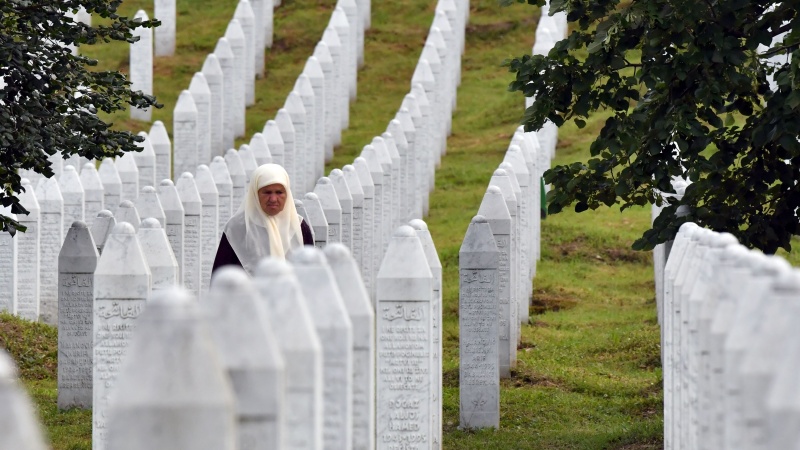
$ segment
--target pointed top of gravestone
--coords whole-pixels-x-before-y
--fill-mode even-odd
[[[163,225],[165,224],[166,216],[155,188],[151,186],[145,186],[142,190],[136,201],[135,205],[140,218],[146,218],[151,217],[157,219]]]
[[[175,107],[174,110],[175,113],[192,113],[197,114],[197,107],[191,92],[188,90],[183,90],[180,94]]]
[[[211,94],[206,77],[202,72],[196,72],[193,76],[188,90],[192,93],[194,99],[198,99],[207,101]]]
[[[789,295],[795,298],[800,294],[800,273],[796,268],[791,270],[785,271],[779,274],[771,284],[770,289],[779,295]]]
[[[351,202],[352,205],[353,198],[343,171],[339,169],[333,169],[330,174],[330,181],[334,188],[339,201],[346,207],[346,202]]]
[[[116,219],[110,211],[106,210],[100,210],[92,223],[91,232],[92,235],[98,250],[102,251],[108,236],[116,224]]]
[[[325,264],[327,264],[327,260],[322,250],[309,246],[305,246],[295,250],[291,254],[289,260],[296,268],[304,266],[315,266]]]
[[[303,73],[297,78],[295,85],[295,90],[303,97],[314,97],[314,93],[313,86],[311,82],[310,78],[307,74]]]
[[[138,180],[138,166],[132,152],[127,152],[117,159],[115,166],[120,179],[132,180],[134,179]]]
[[[359,268],[348,247],[341,243],[335,242],[327,245],[324,249],[324,253],[329,263],[330,268],[340,292],[342,299],[350,317],[372,318],[374,314],[371,301],[363,281]],[[367,330],[359,330],[363,333],[367,331],[367,335],[357,336],[354,329],[354,344],[363,345],[370,337]]]
[[[403,225],[397,228],[396,228],[391,237],[413,237],[417,235],[413,228],[407,225]]]
[[[236,8],[234,13],[234,17],[239,20],[243,19],[248,20],[255,20],[255,15],[252,8],[251,3],[247,0],[239,0]]]
[[[319,184],[326,185],[331,184],[331,180],[327,177],[322,177],[318,179],[317,184]]]
[[[286,276],[293,275],[293,270],[290,264],[284,260],[280,260],[275,258],[264,258],[259,263],[254,273],[255,278],[269,278],[280,279]]]
[[[58,267],[59,273],[94,273],[97,265],[98,254],[96,245],[86,223],[82,221],[73,222],[66,235],[58,257]]]
[[[18,374],[14,362],[4,349],[0,348],[0,396],[3,400],[3,408],[0,412],[0,420],[3,425],[3,432],[0,436],[0,448],[9,449],[32,450],[43,450],[47,448],[44,441],[32,404],[26,395],[18,380]]]
[[[332,55],[335,53],[338,54],[341,50],[342,44],[337,32],[333,27],[329,25],[324,31],[322,38],[324,42],[328,47]]]
[[[293,266],[298,279],[313,279],[314,282],[301,284],[300,286],[312,314],[312,318],[317,329],[348,329],[347,338],[345,342],[350,341],[347,345],[352,348],[352,325],[338,286],[323,251],[314,247],[306,246],[291,252],[287,259]]]
[[[428,38],[429,42],[431,42],[435,48],[439,49],[443,52],[447,50],[447,46],[446,41],[444,35],[445,34],[440,27],[434,25],[431,27],[430,32]]]
[[[317,44],[314,51],[314,56],[319,59],[320,64],[323,68],[330,66],[332,66],[333,62],[331,54],[329,47],[327,43],[321,40]]]
[[[420,58],[418,65],[416,69],[420,70],[420,65],[424,60],[431,72],[431,75],[434,79],[430,81],[435,81],[435,76],[433,73],[433,68],[441,66],[441,60],[438,52],[435,45],[429,35],[429,39],[425,43]]]
[[[357,206],[361,205],[364,197],[364,192],[361,181],[356,169],[353,165],[345,165],[342,170],[346,182],[351,195],[353,198]]]
[[[722,248],[733,245],[737,245],[738,241],[735,236],[729,233],[724,232],[722,233],[717,233],[715,240],[714,238],[710,244],[711,248]]]
[[[116,219],[118,226],[122,223],[127,223],[131,225],[135,231],[140,226],[141,220],[139,213],[131,200],[123,200],[120,204],[117,210]]]
[[[218,58],[216,54],[210,52],[207,56],[203,64],[202,71],[205,75],[207,79],[213,77],[219,79],[223,74],[222,69]],[[228,46],[228,52],[230,49]]]
[[[189,172],[183,172],[175,185],[186,215],[200,215],[202,212],[202,201],[200,193],[195,182],[194,176]]]
[[[62,194],[83,194],[84,190],[78,173],[73,165],[66,165],[63,170],[61,175],[58,180],[58,184]]]
[[[437,53],[433,47],[426,44],[426,48],[430,48],[427,55],[423,49],[423,57],[419,61],[412,76],[412,85],[420,84],[422,86],[427,86],[432,87],[436,80],[432,69],[428,59],[433,57],[433,55]],[[438,59],[438,55],[434,56]]]
[[[135,153],[134,156],[136,159],[137,163],[144,161],[150,161],[155,158],[155,154],[151,139],[147,132],[141,131],[136,135],[143,138],[143,142],[137,142],[137,146],[143,150]]]
[[[303,203],[307,212],[310,226],[315,227],[327,227],[327,219],[325,216],[319,197],[313,192],[308,192],[303,197]]]
[[[246,179],[246,173],[240,157],[238,151],[234,149],[228,149],[225,154],[224,158],[230,175],[233,180],[236,177],[242,177]]]
[[[361,158],[366,164],[371,174],[373,174],[373,183],[376,185],[383,184],[383,169],[381,166],[379,157],[377,151],[373,145],[365,145],[361,153]],[[359,162],[357,158],[355,162]]]
[[[515,171],[513,166],[508,162],[503,161],[499,166],[503,170],[504,170],[509,174],[508,178],[517,198],[519,199],[522,191]]]
[[[430,102],[426,93],[423,85],[418,82],[412,83],[412,89],[411,93],[416,99],[421,112],[423,111],[423,107],[430,108]]]
[[[204,204],[215,205],[218,201],[218,190],[211,171],[207,165],[198,165],[195,180],[197,187]]]
[[[392,164],[391,156],[390,156],[384,140],[382,136],[375,136],[370,145],[374,150],[377,156],[380,163],[384,165]],[[362,154],[363,157],[363,151]]]
[[[439,282],[441,275],[442,266],[431,235],[425,222],[420,219],[414,219],[409,222],[409,225],[415,230],[416,234],[419,239],[424,251],[429,265],[434,276],[434,289],[441,289]]]
[[[453,28],[448,18],[444,11],[436,11],[433,22],[433,26],[438,27],[445,36],[449,35],[453,33]]]
[[[334,10],[331,16],[329,24],[333,26],[339,28],[350,28],[350,24],[345,11],[341,6],[337,6]]]
[[[136,12],[134,16],[134,21],[135,19],[139,19],[142,21],[148,21],[149,19],[147,14],[143,9],[142,11],[141,9]]]
[[[170,145],[170,139],[166,128],[163,122],[157,119],[152,125],[150,129],[149,136],[151,145],[155,148],[159,145]]]
[[[145,219],[141,222],[139,233],[143,229],[149,229],[158,228],[158,229],[162,228],[160,223],[157,219],[150,217],[149,217]]]
[[[248,181],[249,182],[251,173],[259,166],[254,153],[251,147],[247,144],[242,144],[239,149],[238,153]]]
[[[105,158],[102,162],[98,170],[98,174],[105,188],[108,189],[109,186],[114,185],[121,186],[121,179],[118,172],[115,161],[110,158]]]
[[[393,134],[387,131],[387,132],[382,133],[381,137],[383,138],[389,155],[393,163],[399,163],[401,157]]]
[[[377,275],[377,292],[376,297],[378,301],[412,301],[416,300],[427,301],[432,300],[433,275],[428,263],[421,243],[414,229],[407,225],[402,225],[394,230]],[[426,280],[429,282],[411,282],[411,280]]]
[[[183,223],[184,207],[177,189],[171,180],[164,179],[161,183],[158,189],[158,197],[165,215],[166,223]]]
[[[372,194],[374,187],[374,182],[370,168],[369,163],[365,158],[361,157],[357,157],[354,161],[353,165],[359,178],[362,188],[365,188],[365,195]]]
[[[511,215],[503,194],[500,188],[496,186],[489,186],[479,206],[478,215],[490,223],[492,232],[498,234],[510,234],[511,230]]]
[[[342,210],[342,206],[337,195],[335,188],[328,177],[323,177],[319,179],[314,187],[313,193],[316,194],[323,208],[326,212],[326,217],[331,220],[335,217],[340,217]],[[331,214],[336,214],[336,216],[328,216],[329,212]]]
[[[512,165],[515,174],[524,178],[522,179],[528,178],[530,174],[528,170],[525,158],[521,147],[512,144],[508,149],[504,157],[504,161]]]
[[[740,268],[750,268],[752,261],[752,255],[749,249],[740,245],[733,245],[725,248],[724,252],[725,254],[725,258],[731,261],[733,267]]]
[[[422,117],[422,114],[419,105],[418,101],[415,95],[411,93],[406,94],[401,105],[401,108],[407,108],[412,116],[413,117]]]
[[[227,37],[222,37],[218,39],[218,40],[214,50],[214,54],[221,68],[224,66],[228,66],[232,65],[232,61],[234,57],[230,42]]]
[[[36,198],[40,206],[42,213],[46,212],[59,211],[63,213],[63,199],[59,185],[59,184],[55,177],[45,178],[40,180],[38,185],[35,190]]]
[[[261,133],[256,132],[251,138],[249,145],[256,163],[256,167],[269,163],[272,163],[273,159],[270,150],[266,137]]]
[[[387,131],[391,134],[394,139],[396,146],[400,149],[406,149],[408,146],[408,141],[405,134],[402,124],[398,119],[392,119],[387,127]]]
[[[294,89],[287,97],[284,106],[288,112],[300,115],[306,114],[306,111],[302,101],[301,96],[299,92]]]
[[[142,221],[137,234],[143,253],[151,272],[153,289],[162,289],[166,287],[176,285],[178,281],[178,264],[168,239],[165,231],[159,221],[153,218],[147,218]]]
[[[305,66],[304,71],[310,78],[324,78],[324,74],[321,63],[318,57],[312,55],[308,58]]]
[[[23,188],[18,195],[19,200],[23,207],[28,210],[30,214],[25,218],[21,216],[21,220],[37,220],[40,207],[35,194],[35,189],[27,178],[22,178],[21,183]]]
[[[218,187],[222,185],[232,185],[232,181],[229,169],[225,159],[221,156],[215,156],[212,161],[209,167],[212,175]]]
[[[295,129],[289,111],[285,108],[280,108],[277,113],[275,120],[281,133],[282,140],[285,144],[285,142],[294,139]]]
[[[234,18],[229,22],[225,32],[225,37],[230,41],[231,47],[238,45],[242,45],[245,40],[245,35],[242,27],[240,21]]]
[[[396,119],[401,122],[402,128],[406,133],[413,133],[417,130],[413,122],[412,116],[407,107],[401,107],[396,115]]]
[[[428,226],[427,225],[423,220],[419,219],[411,219],[413,220],[409,221],[409,226],[410,226],[417,231],[428,230]]]
[[[489,269],[498,267],[500,254],[490,227],[486,220],[483,216],[477,215],[472,220],[469,226],[459,251],[459,269]]]
[[[263,135],[269,148],[271,152],[272,152],[277,144],[282,151],[284,143],[281,133],[281,128],[276,120],[268,120],[265,125],[263,131]],[[278,113],[280,114],[280,109]],[[292,131],[293,133],[293,126]]]
[[[103,185],[101,179],[97,170],[93,162],[87,162],[83,167],[80,174],[80,180],[83,187],[85,191],[96,190],[103,190]]]
[[[478,215],[474,216],[471,222],[472,223],[488,223],[488,222],[487,218],[481,215]]]

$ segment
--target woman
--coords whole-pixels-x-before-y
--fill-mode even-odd
[[[212,273],[224,265],[239,265],[250,275],[260,260],[268,256],[283,259],[292,249],[307,245],[313,245],[313,236],[309,227],[297,213],[291,193],[288,174],[282,166],[275,164],[265,164],[254,170],[242,204],[225,226],[213,265]]]

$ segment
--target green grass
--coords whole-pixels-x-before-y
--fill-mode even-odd
[[[535,311],[531,325],[523,328],[518,365],[511,379],[502,381],[500,430],[458,431],[458,251],[469,221],[476,212],[493,170],[501,161],[523,109],[523,98],[505,91],[513,76],[500,66],[501,60],[530,52],[539,10],[522,4],[500,9],[495,0],[473,0],[461,85],[447,153],[437,174],[428,223],[444,267],[444,447],[449,449],[478,448],[596,449],[609,448],[645,449],[661,447],[661,375],[650,254],[629,251],[630,243],[646,229],[650,211],[609,209],[577,215],[569,211],[543,220],[542,255],[534,285]],[[403,0],[387,2],[373,1],[372,29],[367,32],[365,66],[359,74],[358,101],[351,106],[350,126],[328,169],[349,163],[373,137],[383,132],[409,89],[409,83],[433,15],[433,1]],[[24,323],[5,315],[0,316],[0,344],[9,349],[22,367],[23,381],[34,399],[55,450],[90,449],[91,424],[89,411],[57,411],[54,369],[55,329],[46,326]],[[275,13],[275,45],[267,54],[267,75],[257,82],[257,104],[247,110],[247,137],[260,130],[281,106],[323,30],[335,1],[287,0]],[[178,45],[175,58],[156,58],[155,94],[166,107],[155,111],[152,119],[164,121],[170,131],[173,106],[181,89],[185,89],[231,18],[236,3],[207,0],[178,0]],[[586,158],[588,145],[605,118],[597,116],[582,131],[569,124],[561,131],[557,163]],[[127,70],[127,48],[122,44],[86,51],[102,60],[101,67]],[[149,124],[134,122],[121,113],[111,117],[120,126],[135,131],[149,129]],[[126,0],[121,10],[128,15],[148,3],[139,0]]]

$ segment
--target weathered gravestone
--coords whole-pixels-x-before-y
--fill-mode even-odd
[[[284,155],[284,141],[282,135],[282,131],[276,120],[268,120],[263,128],[262,132],[272,158],[271,162],[276,164],[283,165]]]
[[[302,201],[298,199],[295,199],[294,202],[295,207],[297,212],[309,227],[310,228],[308,214]],[[313,228],[311,231],[312,237],[313,240]]]
[[[254,13],[249,0],[239,0],[233,16],[239,23],[241,27],[244,39],[244,60],[243,65],[244,69],[243,76],[245,105],[250,106],[255,104],[255,57],[256,51],[255,47],[256,39],[254,23],[255,19]]]
[[[244,169],[246,177],[246,182],[249,183],[252,172],[259,166],[255,158],[255,156],[251,148],[248,144],[242,144],[239,149],[238,153]]]
[[[292,126],[294,131],[294,138],[291,155],[290,155],[287,135],[283,135],[285,144],[284,167],[287,171],[292,181],[292,190],[293,196],[298,196],[309,188],[309,180],[307,180],[303,169],[305,162],[306,142],[306,138],[309,128],[307,121],[306,109],[300,95],[297,91],[292,91],[288,95],[284,105],[285,110],[291,119]],[[276,118],[280,126],[281,121]]]
[[[136,164],[135,158],[131,152],[129,152],[118,158],[115,164],[121,183],[121,200],[129,200],[134,202],[138,196],[140,187],[139,186],[139,181],[138,168]]]
[[[223,72],[219,61],[214,53],[207,55],[202,68],[202,72],[206,80],[210,95],[210,113],[209,117],[210,123],[209,134],[211,154],[207,160],[200,160],[200,163],[206,164],[210,162],[212,156],[220,155],[224,149],[223,142],[223,126],[225,106],[224,108]]]
[[[236,450],[235,398],[230,382],[221,363],[221,356],[213,343],[211,333],[198,304],[189,293],[179,288],[156,292],[137,324],[138,328],[133,334],[126,357],[111,399],[108,428],[108,448],[128,450],[165,449]]]
[[[140,196],[137,199],[135,203],[136,211],[138,212],[140,219],[151,218],[156,218],[162,227],[166,226],[166,222],[165,213],[156,190],[153,186],[146,186],[142,188]]]
[[[273,158],[266,138],[263,133],[255,132],[251,138],[249,146],[256,163],[256,167],[273,162]]]
[[[63,228],[63,232],[62,236],[65,236],[74,221],[84,221],[84,191],[78,174],[75,167],[67,164],[58,180],[59,189],[63,200],[63,217],[62,222]]]
[[[58,257],[59,284],[58,295],[58,389],[57,405],[61,409],[74,407],[85,408],[92,408],[93,329],[94,273],[96,269],[99,255],[94,241],[86,223],[75,220],[68,232]]]
[[[242,205],[247,187],[247,176],[243,165],[237,150],[233,149],[228,149],[225,154],[224,158],[229,172],[232,183],[232,214],[236,213]]]
[[[33,187],[27,179],[22,179],[23,192],[19,194],[20,203],[30,214],[18,216],[20,224],[27,227],[26,232],[17,234],[17,253],[16,278],[17,288],[16,303],[12,310],[13,314],[25,319],[34,321],[38,320],[40,309],[40,300],[39,296],[40,288],[40,274],[41,254],[40,250],[41,240],[41,211]]]
[[[395,147],[390,151],[398,153],[400,160],[400,192],[411,192],[410,187],[410,178],[412,174],[410,171],[410,160],[408,152],[408,142],[405,137],[400,121],[396,119],[392,119],[387,128],[388,131],[383,135],[384,139],[390,138]],[[407,218],[412,217],[411,209],[413,208],[414,196],[401,195],[400,208],[401,206],[401,216]]]
[[[326,121],[326,111],[327,106],[325,102],[326,97],[324,72],[320,63],[317,57],[311,56],[307,60],[303,73],[307,76],[314,92],[315,106],[314,110],[315,132],[315,159],[317,166],[317,175],[324,173],[324,163],[332,158],[332,151],[329,157],[327,150],[326,143],[327,124]]]
[[[211,110],[212,105],[211,100],[211,92],[205,76],[202,72],[196,72],[191,81],[189,89],[191,93],[197,109],[197,164],[203,164],[211,161],[212,156],[211,137],[211,119],[212,115]]]
[[[233,208],[233,184],[227,164],[222,156],[215,156],[209,167],[217,188],[219,197],[218,228],[221,233],[227,222],[235,211]]]
[[[341,210],[341,242],[351,250],[353,242],[353,199],[343,172],[339,169],[333,169],[330,174],[330,180],[331,184],[334,188]]]
[[[222,155],[226,149],[233,147],[235,136],[234,137],[236,119],[234,110],[235,106],[234,92],[237,78],[235,71],[234,55],[230,45],[229,41],[226,37],[222,37],[217,42],[214,53],[221,69],[222,75],[222,131],[222,146],[214,151],[214,155]]]
[[[100,211],[104,209],[104,189],[100,178],[94,163],[90,162],[84,165],[80,173],[80,181],[84,191],[84,215],[87,225],[91,227],[95,218]]]
[[[210,170],[207,165],[201,165],[197,168],[195,180],[202,202],[201,229],[202,252],[201,271],[200,292],[203,293],[207,291],[210,284],[211,272],[220,234],[218,221],[219,195],[217,188]]]
[[[142,131],[137,134],[145,140],[136,145],[143,150],[133,153],[139,173],[139,185],[140,189],[146,186],[155,186],[157,181],[156,176],[156,155],[149,136],[146,132]]]
[[[352,402],[353,424],[353,449],[367,450],[375,448],[375,424],[374,419],[375,407],[374,403],[375,395],[375,343],[374,334],[375,316],[371,301],[361,278],[359,268],[346,246],[339,243],[333,243],[326,246],[324,250],[339,289],[353,327],[353,370],[352,375],[353,393]]]
[[[528,237],[525,230],[525,219],[524,214],[528,212],[522,208],[523,201],[523,192],[518,182],[513,167],[510,163],[504,162],[499,165],[499,170],[505,170],[512,189],[517,200],[516,221],[516,247],[512,248],[516,257],[518,273],[517,274],[517,281],[514,287],[516,295],[518,315],[528,316],[528,300],[527,293],[531,286],[530,266],[525,255],[528,250]],[[510,330],[512,339],[519,343],[520,333],[517,331],[519,326],[511,326]],[[512,354],[512,364],[515,364],[516,358]],[[521,318],[520,322],[525,319]]]
[[[387,155],[390,159],[392,166],[392,208],[394,212],[392,216],[394,221],[393,226],[399,226],[406,219],[402,205],[403,192],[413,192],[411,191],[404,191],[403,186],[403,178],[405,170],[402,165],[403,162],[400,156],[393,136],[389,132],[385,132],[381,135],[387,151]]]
[[[341,78],[342,100],[349,114],[349,103],[355,100],[356,96],[356,66],[357,58],[355,52],[355,27],[349,21],[346,13],[339,3],[331,16],[329,24],[337,33],[341,46],[341,59],[339,63],[341,66]],[[349,128],[349,117],[347,122],[342,125],[344,129]]]
[[[321,250],[310,247],[303,247],[292,252],[289,257],[298,278],[307,281],[299,285],[308,303],[312,318],[323,349],[323,415],[323,444],[326,449],[352,448],[352,412],[353,328],[338,287],[324,255]]]
[[[154,6],[154,19],[159,20],[162,24],[155,29],[155,56],[171,56],[175,53],[176,39],[176,0],[156,0]]]
[[[357,94],[357,72],[359,65],[359,29],[362,29],[361,24],[361,19],[359,16],[356,0],[340,0],[337,4],[337,11],[332,14],[331,21],[333,25],[338,27],[338,23],[335,17],[338,13],[338,10],[342,12],[347,22],[347,41],[342,38],[342,42],[347,42],[347,45],[349,53],[349,58],[347,67],[349,75],[350,81],[349,97],[351,101],[355,101]]]
[[[178,284],[183,284],[184,260],[184,227],[185,215],[182,201],[177,189],[171,180],[167,179],[161,181],[158,192],[159,198],[165,214],[165,231],[179,268],[178,273]]]
[[[184,231],[182,278],[184,287],[188,289],[196,295],[200,292],[203,251],[210,252],[202,247],[202,201],[193,176],[188,172],[184,172],[177,181],[176,186],[184,211]]]
[[[481,428],[490,427],[499,428],[499,407],[500,381],[498,350],[499,317],[498,310],[498,278],[499,252],[489,224],[483,216],[478,215],[472,220],[459,252],[459,328],[460,332],[459,343],[460,372],[459,381],[460,428]]]
[[[323,72],[324,80],[324,112],[325,134],[325,152],[326,160],[333,157],[333,148],[340,143],[341,135],[338,103],[336,99],[338,94],[335,90],[337,83],[335,70],[329,47],[324,41],[320,41],[316,45],[313,56],[318,60]]]
[[[367,162],[361,157],[355,159],[353,165],[364,194],[363,225],[362,231],[363,235],[362,250],[361,272],[374,306],[375,292],[375,278],[380,261],[379,256],[376,255],[378,248],[381,248],[381,236],[377,233],[378,227],[375,223],[376,218],[375,209],[375,189],[372,177]]]
[[[434,437],[439,435],[432,428],[433,407],[431,403],[435,386],[431,383],[432,363],[431,351],[432,331],[431,305],[433,284],[431,272],[421,244],[413,228],[401,225],[393,234],[377,278],[376,315],[377,319],[376,406],[376,441],[378,449],[391,449],[399,447],[412,446],[419,448],[432,448]]]
[[[335,145],[341,144],[341,130],[345,129],[349,127],[349,100],[348,89],[345,72],[346,70],[343,55],[343,46],[338,33],[334,27],[329,25],[323,33],[322,42],[327,48],[332,61],[333,77],[333,86],[330,91],[333,96],[331,103],[331,107],[336,109],[336,117],[339,122],[332,125],[335,132]]]
[[[130,88],[133,91],[142,91],[142,93],[149,95],[153,95],[153,28],[138,27],[132,30],[132,36],[139,39],[130,44],[129,70],[130,72],[129,79],[131,83]],[[151,120],[151,111],[150,107],[141,109],[136,107],[131,107],[130,112],[131,118],[136,120],[148,122]],[[147,13],[142,10],[138,10],[134,16],[134,20],[149,21]],[[164,25],[163,21],[161,26],[156,29],[161,29]]]
[[[305,112],[305,122],[306,126],[305,135],[305,144],[300,149],[301,151],[299,160],[298,171],[304,183],[302,186],[304,190],[311,188],[310,184],[320,176],[322,176],[324,171],[324,163],[320,163],[324,158],[324,149],[316,147],[316,138],[317,130],[322,124],[315,123],[316,115],[315,111],[316,107],[315,96],[311,83],[307,75],[301,74],[298,78],[295,84],[295,90],[303,104]],[[322,171],[318,170],[322,167]]]
[[[152,125],[149,132],[150,141],[155,155],[155,181],[159,182],[164,179],[172,179],[172,145],[166,128],[162,121],[155,121]]]
[[[303,199],[303,204],[308,217],[308,224],[312,231],[314,238],[314,246],[321,249],[328,243],[328,225],[326,217],[318,196],[313,193],[306,193]]]
[[[192,170],[203,161],[199,161],[198,131],[198,109],[190,90],[183,90],[180,94],[173,112],[173,145],[174,173],[178,174]]]
[[[339,202],[336,191],[330,179],[326,177],[321,177],[317,182],[314,188],[314,192],[318,197],[326,217],[328,228],[328,235],[327,242],[341,242],[343,219],[342,208]]]
[[[16,368],[13,361],[4,350],[0,348],[0,448],[20,450],[43,450],[47,449],[33,406],[26,394],[23,386],[19,383]]]
[[[104,207],[113,214],[122,200],[121,191],[122,193],[122,180],[117,170],[114,160],[110,158],[106,158],[102,162],[98,170],[98,174],[103,185],[104,193]]]
[[[322,448],[323,424],[323,404],[322,345],[317,335],[307,302],[300,289],[298,281],[291,266],[287,262],[267,257],[258,264],[255,274],[254,281],[259,291],[286,367],[285,413],[285,448],[293,450]]]
[[[6,312],[13,314],[17,301],[17,285],[18,271],[17,267],[18,253],[17,241],[7,230],[0,232],[0,312]],[[10,208],[2,207],[0,212],[13,220],[17,219],[16,215],[10,212]]]
[[[129,223],[117,223],[109,236],[95,272],[94,285],[93,348],[93,366],[92,441],[94,450],[119,447],[108,445],[107,424],[109,393],[115,389],[120,367],[128,352],[138,319],[150,294],[151,276],[148,266],[137,239],[134,227]],[[120,392],[140,398],[144,395],[143,391],[130,388],[119,388]],[[162,364],[146,363],[142,370],[166,370]],[[113,438],[118,439],[124,436],[125,430],[117,430]],[[155,346],[161,348],[164,343],[174,341],[166,340]],[[138,441],[145,436],[137,436],[133,441]],[[132,430],[134,424],[128,423]]]
[[[266,14],[265,7],[266,0],[254,0],[250,2],[254,18],[254,48],[253,52],[254,66],[254,77],[263,78],[265,71],[265,58],[264,54],[265,42],[265,28],[269,26],[271,30],[272,14],[272,9],[271,0],[269,2],[270,23],[269,25],[263,23]],[[272,41],[272,33],[270,33],[270,48]]]
[[[383,225],[382,232],[384,236],[389,236],[396,225],[395,220],[398,213],[395,207],[396,194],[399,194],[399,184],[396,183],[399,173],[392,160],[385,143],[382,137],[374,137],[371,145],[364,148],[361,155],[369,161],[374,158],[381,166],[383,173]],[[419,195],[415,192],[408,195]],[[373,180],[376,175],[373,172]],[[389,242],[385,240],[385,245]]]
[[[519,234],[519,204],[512,185],[511,176],[503,169],[496,169],[490,180],[490,184],[499,187],[505,200],[511,219],[511,229],[509,250],[511,254],[511,265],[510,282],[511,298],[510,303],[512,310],[513,317],[522,323],[529,323],[527,303],[518,298],[519,293],[520,275],[519,243],[520,239]]]
[[[142,251],[151,273],[152,291],[167,289],[178,285],[178,265],[171,248],[169,241],[161,223],[154,218],[150,217],[143,220],[137,233],[137,237],[139,241]]]
[[[233,136],[238,137],[243,136],[245,132],[246,84],[246,48],[244,32],[239,21],[234,18],[228,24],[225,34],[225,38],[227,38],[233,57],[233,89],[226,98],[232,100],[233,126]]]
[[[39,315],[37,319],[52,325],[57,325],[58,268],[57,263],[57,256],[63,242],[63,200],[58,183],[54,177],[41,180],[35,191],[40,208],[40,234],[39,309]]]
[[[363,254],[363,247],[367,238],[364,232],[364,191],[357,173],[355,167],[351,165],[345,165],[342,169],[343,177],[349,192],[352,199],[352,227],[350,247],[352,254],[360,270],[363,266],[362,256]]]
[[[222,363],[230,378],[236,398],[237,431],[239,448],[243,450],[274,449],[283,447],[284,437],[285,409],[284,394],[286,383],[286,367],[267,316],[267,311],[251,279],[240,267],[227,266],[215,272],[210,289],[202,301]]]
[[[355,159],[354,165],[359,173],[363,170],[360,166],[365,165],[371,176],[373,183],[373,194],[374,202],[372,227],[373,225],[373,266],[376,270],[380,265],[386,248],[391,237],[385,232],[387,229],[386,193],[391,187],[385,184],[384,170],[379,162],[374,148],[370,145],[366,145],[363,149],[360,157]]]

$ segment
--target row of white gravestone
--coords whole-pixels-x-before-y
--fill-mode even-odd
[[[792,321],[797,314],[800,296],[800,273],[780,257],[766,255],[742,247],[732,235],[716,233],[687,222],[680,228],[662,272],[662,354],[664,373],[664,448],[729,448],[758,449],[799,448],[800,407],[796,378],[799,362],[800,338]]]

